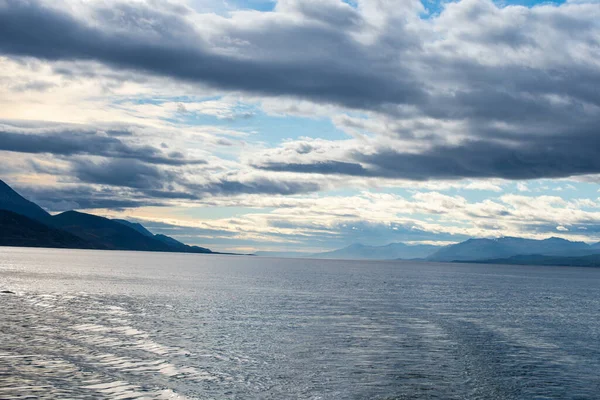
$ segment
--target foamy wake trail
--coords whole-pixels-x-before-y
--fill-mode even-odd
[[[178,381],[193,382],[206,382],[224,379],[209,372],[175,362],[171,358],[187,353],[185,349],[159,344],[149,333],[132,326],[131,313],[121,306],[106,304],[106,300],[83,294],[76,296],[63,296],[56,294],[34,295],[22,293],[14,296],[4,296],[0,305],[0,317],[3,322],[0,328],[0,398],[48,398],[175,399],[185,399],[182,394],[173,389]]]

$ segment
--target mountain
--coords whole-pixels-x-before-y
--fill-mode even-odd
[[[198,253],[213,253],[208,249],[196,246],[189,246],[165,235],[154,235],[141,224],[123,220],[113,220],[89,214],[73,211],[69,211],[52,217],[51,224],[54,226],[78,236],[100,249],[124,250],[175,252]]]
[[[177,248],[178,247],[185,248],[183,247],[188,246],[181,242],[180,242],[173,238],[162,234],[158,234],[153,236],[154,238],[171,247]]]
[[[211,253],[213,252],[209,249],[197,246],[193,246],[187,245],[181,242],[180,242],[173,238],[165,235],[157,234],[152,237],[157,240],[165,244],[171,248],[175,251],[195,253]]]
[[[311,253],[304,252],[282,251],[259,251],[254,253],[255,256],[262,257],[285,258],[304,258],[308,257],[312,255]]]
[[[332,259],[353,259],[376,260],[411,259],[424,258],[430,255],[440,248],[439,246],[429,245],[409,245],[402,243],[393,243],[383,246],[371,246],[360,244],[353,244],[344,248],[332,251],[313,254],[309,256],[313,258]]]
[[[18,214],[23,215],[32,219],[43,222],[47,222],[50,218],[50,214],[48,213],[36,204],[24,198],[20,195],[4,182],[0,179],[0,209],[11,211]]]
[[[99,248],[105,249],[118,250],[156,251],[167,252],[208,253],[213,253],[208,249],[196,246],[189,246],[165,235],[154,235],[141,224],[123,220],[113,220],[89,214],[73,211],[68,211],[52,217],[51,224],[56,227],[78,236]]]
[[[128,250],[174,252],[201,253],[213,253],[208,249],[197,246],[190,246],[164,235],[155,235],[140,224],[121,219],[113,220],[89,214],[73,211],[69,211],[53,216],[34,203],[25,199],[0,179],[0,246],[26,246],[72,248],[89,248],[113,250]]]
[[[5,210],[0,210],[0,246],[35,247],[66,248],[94,248],[93,245],[74,235],[64,231],[50,227],[40,222],[22,215]]]
[[[123,224],[131,228],[148,237],[153,238],[159,241],[168,246],[174,251],[182,252],[199,253],[213,253],[209,249],[197,246],[193,246],[187,245],[171,237],[165,235],[159,234],[153,234],[140,223],[136,223],[121,219],[113,219],[113,221]]]
[[[472,262],[488,264],[530,265],[559,266],[597,267],[600,267],[600,254],[591,254],[593,255],[579,256],[575,257],[567,256],[528,255],[518,255],[507,258],[469,261],[467,262]]]
[[[470,261],[492,259],[503,259],[518,255],[529,255],[531,254],[565,256],[577,254],[588,254],[594,250],[587,244],[583,242],[573,242],[563,239],[555,237],[543,240],[539,240],[510,237],[504,237],[496,239],[472,239],[456,244],[444,247],[428,257],[427,260],[432,261],[446,262],[457,261]]]
[[[125,225],[131,228],[148,237],[154,237],[154,234],[152,233],[139,223],[136,223],[132,222],[122,219],[113,219],[113,221],[115,221]]]
[[[109,219],[89,214],[72,211],[68,211],[52,217],[51,224],[55,227],[71,233],[82,238],[100,248],[115,250],[161,251],[171,251],[169,246],[153,238],[149,237],[126,225]]]

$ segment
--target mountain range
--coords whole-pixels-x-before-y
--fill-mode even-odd
[[[437,262],[465,262],[507,264],[554,265],[587,266],[600,266],[600,242],[591,245],[583,242],[576,242],[554,237],[542,240],[538,240],[513,237],[502,237],[495,239],[469,239],[459,243],[446,246],[424,245],[410,245],[402,243],[393,243],[382,246],[371,246],[360,244],[355,244],[339,249],[322,253],[272,252],[259,252],[255,254],[267,257],[282,257],[332,259],[377,260],[413,260]]]
[[[47,247],[87,249],[122,250],[198,253],[214,253],[209,249],[185,244],[165,235],[154,235],[141,224],[119,219],[114,220],[90,214],[74,211],[68,211],[53,216],[34,203],[24,198],[0,179],[0,246]]]
[[[440,246],[428,245],[410,245],[402,243],[393,243],[381,246],[370,246],[357,243],[340,249],[326,252],[311,254],[307,256],[311,258],[328,259],[386,260],[401,259],[420,259],[425,258],[441,248]]]
[[[429,255],[426,259],[430,261],[446,262],[459,261],[470,261],[507,258],[518,255],[529,255],[576,256],[592,254],[600,250],[583,242],[574,242],[559,238],[554,237],[542,240],[527,239],[514,237],[503,237],[495,239],[470,239],[460,243],[444,247]]]
[[[75,211],[68,211],[55,215],[50,214],[36,204],[24,198],[0,179],[0,246],[13,246],[145,251],[199,253],[214,253],[209,249],[185,244],[169,236],[152,233],[141,224],[121,219],[111,219]],[[340,249],[319,253],[285,252],[257,252],[258,256],[333,259],[382,260],[417,260],[437,262],[475,262],[479,263],[600,266],[600,243],[590,244],[555,237],[539,240],[511,237],[472,239],[446,246],[424,245],[414,245],[402,243],[392,243],[381,246],[371,246],[357,243]]]

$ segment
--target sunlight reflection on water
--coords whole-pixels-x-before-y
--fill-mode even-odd
[[[535,398],[592,399],[600,392],[600,323],[597,317],[600,307],[600,270],[571,268],[287,260],[240,257],[0,248],[0,287],[17,293],[0,295],[0,398],[139,398],[162,399],[246,398],[381,399],[531,399]]]

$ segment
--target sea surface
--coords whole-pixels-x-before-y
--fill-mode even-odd
[[[0,248],[0,289],[15,292],[0,295],[0,398],[98,399],[464,399],[600,399],[600,268],[544,267],[282,259],[210,255],[6,248]]]

